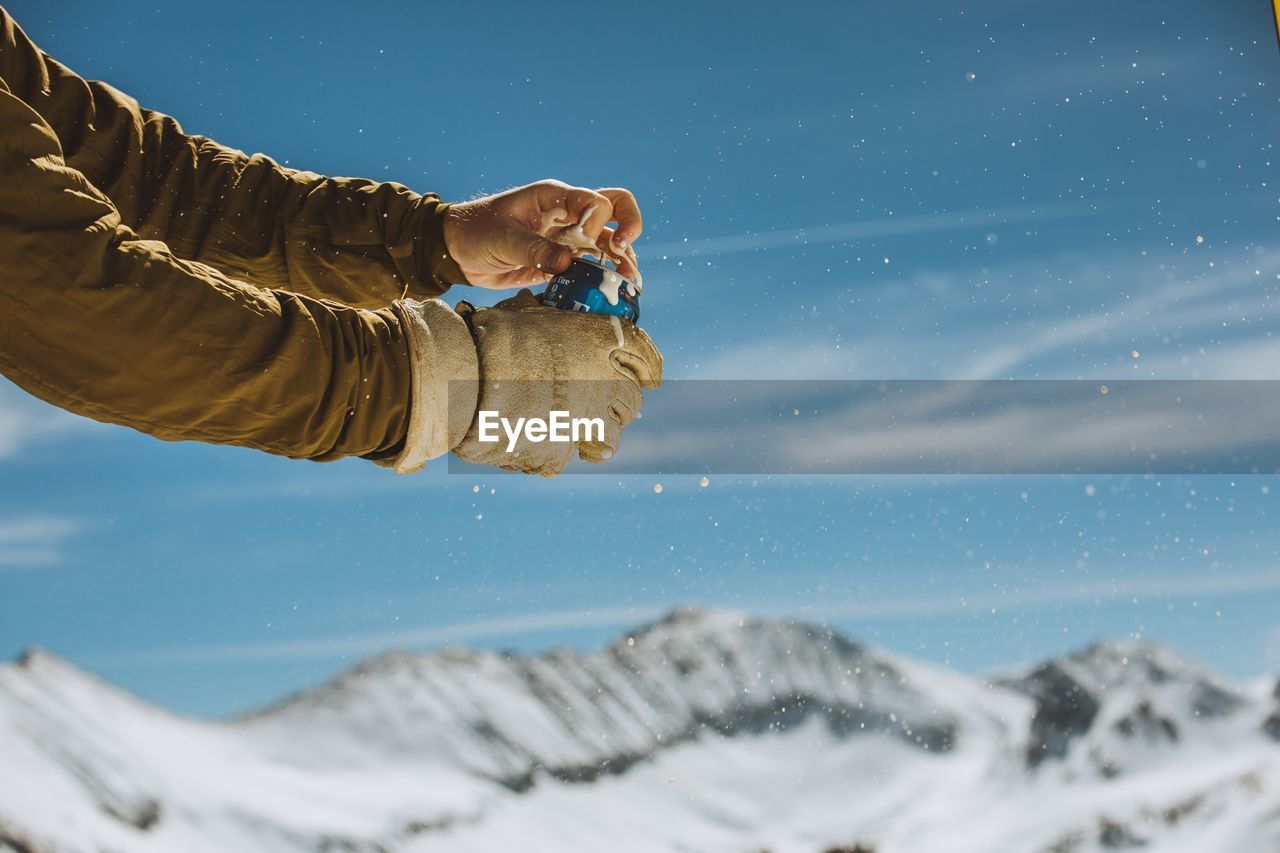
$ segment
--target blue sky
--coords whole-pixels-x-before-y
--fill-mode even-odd
[[[1267,3],[1229,2],[1038,3],[796,4],[645,4],[639,7],[496,5],[221,3],[216,18],[201,5],[7,2],[7,8],[43,47],[84,75],[107,80],[197,133],[313,171],[389,179],[458,199],[552,175],[577,184],[631,186],[646,210],[644,324],[665,352],[669,377],[691,378],[1280,378],[1280,239],[1277,235],[1280,62]],[[678,603],[703,603],[826,620],[862,639],[973,671],[1029,660],[1106,636],[1147,635],[1242,677],[1280,669],[1280,539],[1274,532],[1280,483],[1269,477],[951,477],[673,478],[592,476],[543,481],[446,473],[446,465],[406,479],[357,461],[315,466],[233,449],[163,442],[63,415],[0,383],[0,655],[37,643],[171,708],[210,715],[249,708],[388,648],[591,646]]]

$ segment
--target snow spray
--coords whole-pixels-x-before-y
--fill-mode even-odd
[[[603,260],[596,260],[585,257],[576,257],[565,271],[552,278],[541,297],[542,304],[565,310],[617,316],[638,324],[640,287],[606,266]]]

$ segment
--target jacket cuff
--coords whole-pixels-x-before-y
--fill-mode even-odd
[[[412,268],[409,279],[418,283],[419,296],[428,297],[441,295],[454,284],[464,284],[468,283],[459,266],[449,253],[444,236],[444,224],[449,205],[431,193],[419,199],[420,217],[412,236],[412,253],[407,259]]]
[[[408,343],[411,368],[411,401],[407,434],[403,448],[396,457],[376,462],[401,474],[420,471],[427,461],[444,455],[462,442],[473,420],[478,402],[479,369],[477,351],[466,321],[443,301],[434,298],[423,302],[407,299],[395,302],[393,307],[403,326]]]

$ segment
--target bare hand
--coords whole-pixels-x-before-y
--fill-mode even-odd
[[[640,276],[633,244],[642,232],[642,218],[634,196],[626,189],[608,188],[593,190],[570,186],[560,181],[544,180],[488,197],[449,206],[443,231],[447,248],[471,285],[494,289],[524,286],[543,282],[567,268],[575,254],[602,254],[610,258],[624,277],[635,280]]]

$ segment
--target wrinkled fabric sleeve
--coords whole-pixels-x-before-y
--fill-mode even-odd
[[[28,391],[58,406],[103,421],[127,425],[167,440],[189,439],[246,446],[287,456],[320,460],[395,452],[405,441],[410,401],[411,366],[405,332],[393,309],[365,310],[246,284],[205,265],[177,257],[162,243],[145,240],[124,224],[115,205],[82,174],[65,163],[57,136],[40,115],[0,83],[0,372]]]
[[[442,225],[447,207],[436,195],[420,195],[397,183],[326,177],[282,167],[262,154],[250,156],[199,136],[187,136],[172,117],[140,108],[135,100],[103,83],[86,81],[38,49],[4,10],[0,8],[0,76],[13,94],[42,116],[59,140],[65,162],[111,199],[123,224],[147,239],[163,240],[177,257],[199,261],[263,285],[362,307],[384,307],[405,295],[424,300],[466,280],[445,248]]]

